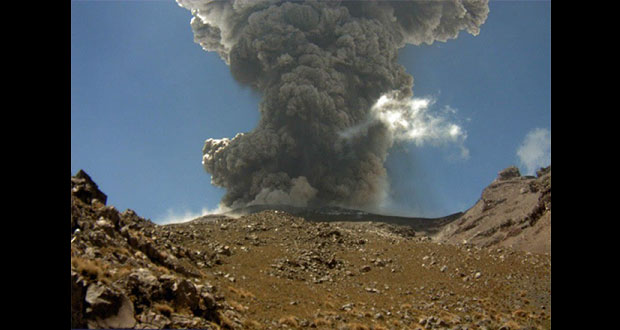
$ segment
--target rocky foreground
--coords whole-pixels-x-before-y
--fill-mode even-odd
[[[291,328],[351,329],[551,329],[551,258],[549,253],[528,252],[509,247],[477,242],[472,232],[464,240],[454,234],[462,224],[470,224],[475,217],[457,219],[446,226],[443,236],[426,236],[410,227],[371,222],[311,222],[282,211],[263,211],[235,219],[224,216],[211,216],[180,224],[157,225],[129,210],[121,212],[106,204],[106,197],[87,174],[82,171],[72,178],[71,219],[71,312],[72,328],[136,328],[268,329]],[[505,237],[518,238],[545,219],[527,222],[514,216],[512,221],[524,232]],[[485,214],[477,224],[494,222]],[[550,186],[549,182],[549,218],[550,222]],[[477,205],[464,214],[476,211]]]

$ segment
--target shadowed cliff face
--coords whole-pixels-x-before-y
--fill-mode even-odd
[[[483,0],[444,1],[245,1],[178,0],[179,5],[191,10],[194,17],[191,22],[196,40],[206,51],[216,51],[230,67],[231,73],[238,82],[259,91],[263,97],[259,109],[261,117],[257,127],[250,132],[237,134],[233,139],[209,139],[204,143],[202,163],[212,177],[212,184],[226,188],[223,204],[233,208],[256,204],[284,204],[296,206],[336,205],[368,209],[373,209],[385,199],[388,186],[386,170],[384,166],[388,151],[399,134],[391,118],[408,116],[412,109],[402,105],[412,98],[413,79],[397,61],[398,49],[407,44],[431,43],[456,38],[461,30],[477,35],[488,14],[488,2]],[[377,102],[382,98],[391,100],[388,117]]]

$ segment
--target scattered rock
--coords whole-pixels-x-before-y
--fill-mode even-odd
[[[137,319],[141,322],[135,329],[158,329],[171,328],[171,320],[167,317],[163,315],[149,310],[144,313],[139,315]]]
[[[310,222],[282,211],[265,211],[235,219],[223,217],[204,217],[186,224],[157,225],[129,210],[120,213],[114,207],[100,204],[97,197],[90,197],[90,204],[73,195],[71,206],[72,241],[71,246],[71,321],[74,328],[128,328],[141,329],[164,328],[228,328],[232,329],[298,327],[365,329],[371,321],[374,328],[483,329],[513,328],[512,320],[528,320],[528,326],[547,328],[550,320],[550,256],[519,253],[508,247],[479,248],[479,238],[510,234],[516,225],[522,226],[530,222],[512,215],[500,223],[495,233],[478,227],[479,237],[459,237],[458,245],[441,244],[437,238],[427,236],[428,231],[412,240],[413,234],[396,226],[366,222]],[[523,198],[537,198],[543,214],[550,205],[550,170],[537,179],[504,180],[493,189],[511,188],[513,183],[521,185],[510,192]],[[484,216],[502,212],[514,204],[511,199],[490,195],[484,196],[491,205]],[[474,217],[455,222],[464,226],[481,224],[485,221]],[[309,321],[298,317],[307,311],[314,316]],[[75,179],[72,188],[80,183],[87,192],[85,181]],[[304,299],[307,292],[323,299]],[[539,213],[529,212],[530,219],[540,217]]]
[[[367,292],[374,293],[379,293],[380,291],[375,288],[366,287],[365,289]]]
[[[517,178],[521,176],[519,169],[515,166],[511,166],[499,172],[498,175],[497,180],[501,181],[506,180]]]
[[[232,255],[232,252],[229,246],[222,246],[218,248],[217,247],[216,253],[223,255],[228,256]]]
[[[517,168],[513,166],[500,172],[495,180],[483,190],[482,195],[477,203],[454,221],[441,228],[434,237],[436,242],[473,245],[483,247],[509,247],[519,250],[540,253],[550,253],[551,247],[551,166],[540,172],[538,177],[528,176],[521,176]]]
[[[355,305],[354,303],[348,303],[344,305],[341,308],[341,310],[347,311],[352,310]]]
[[[544,168],[541,168],[538,170],[536,172],[537,177],[541,177],[545,175],[551,171],[551,166],[548,166]]]

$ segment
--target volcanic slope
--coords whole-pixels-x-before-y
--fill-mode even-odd
[[[519,250],[538,253],[551,253],[551,166],[539,170],[536,177],[530,176],[522,176],[517,168],[513,166],[500,171],[497,178],[487,187],[483,191],[481,197],[475,205],[454,221],[447,224],[433,236],[434,240],[442,242],[455,243],[467,242],[483,247],[509,247]]]
[[[445,244],[432,241],[430,237],[417,235],[411,227],[371,222],[311,222],[282,211],[262,211],[235,219],[224,216],[211,216],[180,224],[158,225],[140,217],[130,210],[121,213],[97,197],[103,195],[85,173],[81,172],[72,179],[72,238],[71,242],[72,328],[197,328],[268,329],[291,328],[352,329],[549,329],[551,322],[551,255],[519,251],[507,248],[483,248],[469,244]]]
[[[236,218],[242,216],[269,210],[276,211],[283,211],[288,214],[303,218],[308,221],[319,222],[373,222],[405,226],[409,227],[419,234],[431,235],[436,234],[448,224],[460,218],[463,214],[461,211],[447,216],[436,218],[408,217],[376,214],[354,209],[350,209],[334,206],[309,208],[311,207],[298,207],[286,205],[260,205],[254,205],[232,210],[221,214],[220,215]],[[213,215],[208,215],[195,219],[209,219]]]

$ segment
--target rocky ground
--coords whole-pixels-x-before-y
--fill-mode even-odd
[[[282,211],[262,211],[235,219],[224,216],[211,216],[180,224],[157,225],[129,210],[121,212],[105,204],[106,197],[86,173],[81,171],[72,178],[71,223],[71,314],[73,328],[143,328],[268,329],[291,328],[351,329],[551,329],[551,253],[528,252],[504,246],[479,244],[474,240],[446,243],[452,235],[429,237],[410,227],[374,222],[323,222],[309,221]]]
[[[450,243],[468,242],[483,247],[508,247],[523,251],[539,253],[551,253],[551,166],[538,170],[537,177],[529,176],[521,176],[516,167],[510,167],[500,172],[497,177],[488,187],[483,190],[482,195],[477,203],[458,219],[445,226],[434,236],[434,240]]]

